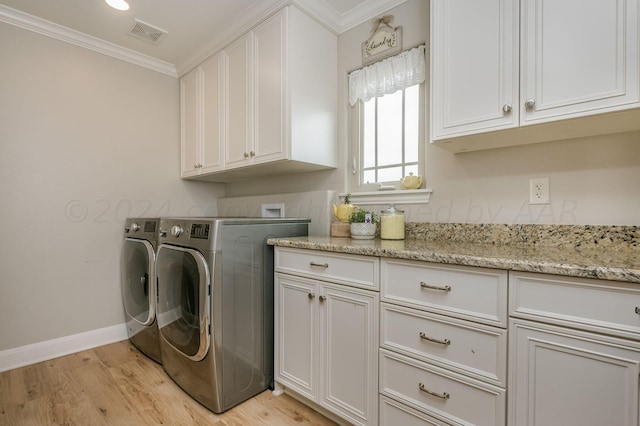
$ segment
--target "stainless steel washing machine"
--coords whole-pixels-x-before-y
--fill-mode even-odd
[[[158,328],[156,318],[156,297],[157,299],[155,276],[156,254],[160,224],[160,218],[128,218],[125,223],[124,241],[121,254],[121,283],[128,336],[131,342],[143,353],[157,362],[161,363],[161,358]]]
[[[162,219],[156,266],[158,289],[158,322],[163,366],[168,375],[185,391],[210,410],[220,413],[273,386],[273,247],[266,245],[266,239],[273,237],[307,236],[309,219],[276,218],[272,219],[224,218]]]

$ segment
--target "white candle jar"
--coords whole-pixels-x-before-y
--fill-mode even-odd
[[[398,209],[392,204],[388,209],[381,212],[380,215],[380,235],[381,239],[394,240],[403,240],[405,237],[405,218],[404,211]]]

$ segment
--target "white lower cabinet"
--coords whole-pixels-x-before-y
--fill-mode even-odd
[[[509,424],[521,426],[548,425],[577,426],[599,426],[603,425],[634,426],[639,425],[640,397],[640,335],[637,331],[640,324],[640,288],[636,285],[593,279],[568,278],[542,274],[510,273],[510,304],[511,318],[509,328]]]
[[[599,426],[603,425],[638,426],[638,380],[640,373],[640,345],[620,339],[522,320],[513,320],[510,325],[512,352],[510,394],[510,425],[525,425]]]
[[[302,253],[309,255],[312,251],[281,250],[276,247],[275,301],[275,379],[278,385],[292,391],[336,415],[350,424],[378,425],[378,319],[379,297],[378,292],[314,278],[307,278],[278,271],[278,265],[292,265],[289,258]],[[330,271],[337,260],[341,267],[350,260],[348,256],[335,259],[317,254],[308,262],[314,264],[320,274]],[[377,266],[377,261],[366,266]],[[301,269],[309,266],[300,264]]]
[[[344,424],[392,426],[458,425],[519,426],[638,426],[640,422],[640,285],[627,283],[405,260],[275,247],[275,384],[333,414]]]
[[[472,267],[446,265],[393,259],[381,259],[381,306],[380,371],[381,425],[438,425],[443,424],[504,426],[506,422],[507,344],[507,271]]]
[[[385,350],[381,350],[380,357],[380,390],[381,394],[401,401],[410,407],[418,409],[438,419],[456,424],[481,425],[504,425],[506,414],[506,390],[457,374],[445,369]]]

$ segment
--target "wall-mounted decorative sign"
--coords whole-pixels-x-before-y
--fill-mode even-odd
[[[363,64],[368,64],[398,53],[402,50],[402,27],[399,26],[394,28],[390,25],[393,20],[393,15],[387,15],[372,21],[375,26],[372,34],[362,45],[362,56]]]

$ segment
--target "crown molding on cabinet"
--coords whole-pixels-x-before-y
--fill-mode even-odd
[[[368,0],[357,6],[343,13],[339,12],[324,0],[293,0],[292,2],[311,15],[315,17],[326,26],[337,34],[340,34],[366,21],[374,18],[407,1],[408,0]]]
[[[216,36],[209,40],[204,47],[195,52],[184,62],[176,65],[177,73],[180,77],[185,74],[205,60],[242,35],[246,33],[258,24],[285,6],[292,2],[289,0],[273,0],[265,1],[263,0],[254,4],[251,8],[247,10],[238,18],[226,24]]]
[[[34,16],[0,4],[0,21],[62,41],[122,60],[146,68],[171,76],[177,77],[177,73],[174,65],[114,44],[103,40],[68,28]]]

